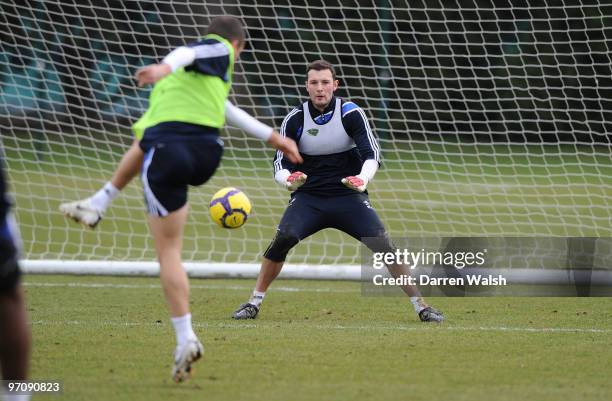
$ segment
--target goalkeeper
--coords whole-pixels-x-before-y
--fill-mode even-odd
[[[282,151],[277,152],[274,161],[275,181],[292,192],[290,201],[278,226],[276,235],[265,252],[259,275],[253,292],[248,302],[243,304],[233,314],[234,319],[253,319],[257,317],[267,289],[281,271],[287,254],[300,241],[325,228],[335,228],[361,241],[367,237],[377,238],[376,251],[394,251],[385,229],[377,214],[369,202],[366,187],[379,167],[380,149],[362,109],[352,102],[335,97],[334,93],[338,86],[333,66],[324,60],[318,60],[308,65],[306,87],[310,99],[291,111],[281,124],[281,135],[295,140],[304,161],[300,168],[286,158]],[[416,286],[402,286],[422,322],[442,322],[442,314],[425,303]],[[403,265],[388,266],[391,275],[407,274]]]
[[[111,181],[92,197],[84,200],[60,205],[60,210],[67,216],[92,228],[99,222],[105,209],[121,189],[140,171],[143,185],[150,229],[153,236],[160,267],[160,278],[177,340],[172,373],[174,381],[181,382],[189,377],[192,363],[199,359],[203,352],[203,346],[193,331],[189,306],[189,289],[188,278],[181,261],[182,237],[188,211],[187,197],[188,185],[200,186],[213,175],[220,161],[223,148],[218,131],[224,124],[225,117],[252,135],[264,140],[287,155],[295,163],[302,161],[294,141],[281,136],[271,128],[261,123],[227,102],[235,61],[245,45],[245,34],[240,21],[234,17],[224,16],[213,19],[203,39],[191,45],[180,47],[169,54],[161,63],[143,67],[136,74],[139,86],[156,83],[150,96],[148,109],[132,127],[137,138],[122,159]]]

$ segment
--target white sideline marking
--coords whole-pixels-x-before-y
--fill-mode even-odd
[[[157,284],[127,284],[105,283],[79,283],[75,282],[65,283],[33,282],[24,282],[23,285],[29,287],[52,287],[75,288],[94,288],[151,289],[161,289],[161,285]],[[283,287],[273,287],[272,291],[291,292],[316,292],[339,293],[360,293],[359,289],[351,290],[353,289],[314,288]],[[191,284],[190,289],[203,289],[252,291],[255,286],[233,286],[219,285]]]
[[[512,332],[534,332],[538,333],[545,332],[554,332],[569,333],[573,332],[584,333],[612,333],[612,329],[604,329],[562,328],[537,328],[515,327],[488,327],[484,326],[476,327],[446,326],[444,324],[436,325],[431,324],[423,327],[405,326],[344,326],[340,325],[336,326],[322,326],[319,328],[340,329],[346,329],[369,330],[373,329],[388,330],[401,330],[410,331],[433,330],[466,331],[489,331]]]
[[[543,328],[479,326],[475,327],[449,326],[442,324],[425,324],[418,326],[361,326],[339,325],[311,325],[305,324],[287,323],[287,326],[298,326],[306,328],[313,328],[319,330],[387,330],[412,331],[477,331],[543,333],[600,333],[605,334],[612,333],[612,329],[603,329],[593,328],[589,329],[581,328]],[[37,320],[30,323],[36,325],[50,326],[54,325],[63,326],[110,326],[114,327],[151,326],[161,326],[165,323],[122,322],[118,321],[84,322],[75,320],[57,321]],[[233,324],[229,323],[220,323],[216,324],[202,323],[194,323],[193,326],[199,328],[255,329],[261,327],[256,324],[237,323]],[[271,328],[271,326],[261,326],[263,328]]]

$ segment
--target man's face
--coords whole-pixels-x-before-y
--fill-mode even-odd
[[[316,70],[310,70],[307,75],[307,79],[306,86],[310,99],[315,107],[321,111],[323,111],[330,102],[334,92],[338,86],[338,81],[333,79],[332,72],[328,69],[318,71]]]

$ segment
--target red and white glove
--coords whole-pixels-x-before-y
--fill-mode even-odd
[[[341,181],[345,186],[358,192],[364,192],[368,183],[368,179],[360,174],[355,176],[349,176],[342,179]]]
[[[294,191],[296,190],[306,182],[307,176],[307,175],[300,171],[295,171],[297,172],[294,172],[288,176],[286,182],[286,186],[289,191]]]

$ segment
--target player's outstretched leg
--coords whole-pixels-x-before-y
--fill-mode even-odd
[[[233,313],[232,318],[238,320],[255,319],[257,316],[261,307],[266,291],[272,282],[278,275],[282,269],[284,262],[276,262],[264,257],[263,259],[261,268],[258,276],[255,288],[248,302],[241,304],[239,308]]]
[[[113,200],[119,193],[139,172],[143,162],[144,154],[140,148],[138,140],[134,140],[134,142],[122,158],[115,171],[111,180],[107,183],[91,197],[79,201],[60,204],[60,211],[68,217],[85,226],[93,229],[98,225],[102,218],[104,213]]]

